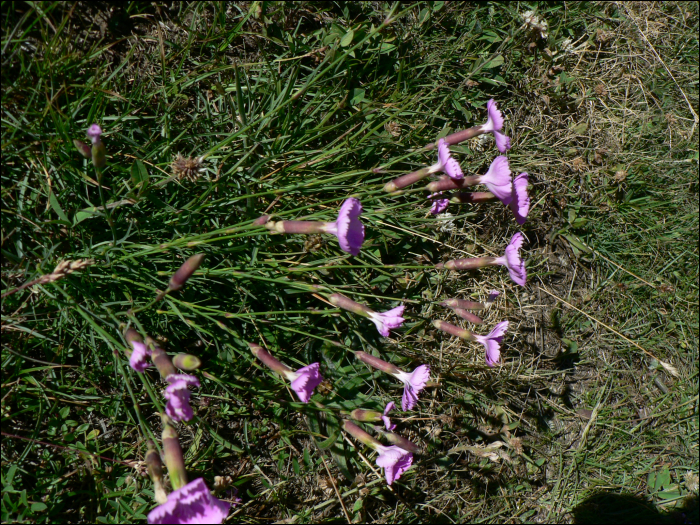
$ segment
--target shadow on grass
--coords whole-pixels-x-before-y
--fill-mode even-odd
[[[698,497],[694,496],[686,499],[683,506],[668,512],[658,512],[653,503],[643,498],[629,494],[615,494],[601,491],[593,494],[572,510],[573,522],[579,524],[635,524],[646,523],[669,524],[687,524],[698,523]]]

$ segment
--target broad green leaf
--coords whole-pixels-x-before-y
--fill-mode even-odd
[[[500,66],[504,63],[504,59],[502,55],[498,55],[495,57],[486,64],[484,66],[485,69],[491,69]]]
[[[341,39],[340,41],[340,45],[341,47],[345,47],[349,46],[352,42],[354,36],[354,32],[351,28]]]

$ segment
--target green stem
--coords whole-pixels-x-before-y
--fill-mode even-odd
[[[102,189],[102,180],[103,176],[101,168],[95,168],[97,173],[98,187],[99,194],[101,205],[105,212],[106,217],[112,233],[114,245],[116,245],[116,241],[117,237],[115,228],[114,223],[112,219],[111,212],[108,208],[105,201]]]

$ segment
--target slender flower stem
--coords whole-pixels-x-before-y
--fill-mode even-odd
[[[116,237],[117,237],[113,219],[112,220],[111,212],[108,208],[105,201],[102,189],[103,174],[101,169],[96,167],[98,187],[98,189],[101,205],[105,212],[106,218],[111,230],[113,237],[113,241],[116,245]]]

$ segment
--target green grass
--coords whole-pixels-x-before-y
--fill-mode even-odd
[[[514,4],[412,3],[133,3],[107,11],[90,4],[6,2],[2,13],[2,293],[48,274],[63,260],[92,259],[95,264],[52,283],[37,284],[2,298],[2,522],[126,522],[143,520],[156,503],[143,463],[147,438],[159,442],[163,386],[155,373],[137,374],[127,366],[121,322],[159,339],[169,352],[187,351],[202,358],[201,387],[192,393],[195,419],[178,427],[190,478],[229,476],[243,501],[233,512],[236,520],[443,522],[486,521],[676,521],[680,511],[697,523],[698,427],[698,8],[693,4],[528,3]],[[419,148],[453,131],[481,123],[490,97],[498,101],[514,146],[508,153],[514,172],[528,171],[533,207],[526,225],[529,281],[527,288],[514,287],[503,268],[456,274],[434,271],[430,265],[450,258],[499,253],[518,227],[503,205],[449,206],[450,216],[430,217],[421,190],[390,197],[380,189],[386,181],[435,161]],[[352,350],[370,351],[406,369],[427,361],[436,384],[426,389],[416,410],[397,418],[400,433],[426,450],[390,490],[377,472],[372,453],[336,432],[339,409],[380,408],[402,394],[396,383],[353,359]],[[491,288],[503,293],[476,332],[484,333],[503,318],[511,320],[501,367],[486,368],[481,349],[432,330],[431,319],[456,320],[437,303],[447,297],[483,299]],[[333,220],[339,203],[348,196],[360,197],[367,237],[359,258],[340,251],[335,239],[272,235],[251,222],[264,213],[287,219]],[[317,397],[328,409],[297,403],[282,381],[255,363],[245,341],[261,343],[291,366],[318,361],[331,385]],[[384,310],[405,302],[408,321],[385,340],[369,322],[328,305],[313,284]],[[102,203],[94,170],[71,145],[95,121],[103,127],[108,156]],[[184,289],[130,317],[127,311],[149,305],[184,259],[205,252],[206,260]],[[482,173],[496,154],[493,143],[475,140],[453,148],[466,172]],[[195,181],[174,177],[170,166],[176,154],[206,158]],[[545,39],[525,28],[520,14],[531,9],[549,23]],[[665,371],[659,360],[678,369],[677,378]]]

